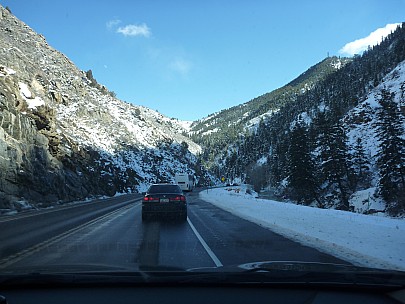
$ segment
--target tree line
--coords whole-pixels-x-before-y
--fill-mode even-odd
[[[334,207],[346,210],[350,208],[348,201],[351,193],[359,189],[365,189],[371,185],[371,166],[376,165],[379,173],[378,192],[387,203],[387,210],[393,214],[404,212],[404,165],[405,161],[403,149],[403,115],[394,101],[394,93],[384,89],[376,96],[380,105],[377,117],[378,123],[376,127],[379,150],[376,163],[371,162],[364,148],[363,138],[358,138],[353,146],[349,147],[345,128],[341,120],[347,112],[362,102],[362,98],[379,84],[386,75],[405,59],[405,27],[401,26],[378,45],[366,51],[363,55],[354,57],[351,61],[335,72],[329,74],[304,93],[296,95],[284,103],[270,118],[262,120],[253,132],[235,130],[236,134],[224,134],[218,131],[214,137],[205,136],[202,145],[206,148],[201,156],[201,163],[210,161],[214,171],[230,178],[238,177],[249,183],[253,181],[257,190],[268,185],[284,189],[281,195],[286,195],[299,203],[308,204],[315,201],[320,207]],[[400,92],[403,104],[404,84]],[[235,137],[228,141],[230,135]]]

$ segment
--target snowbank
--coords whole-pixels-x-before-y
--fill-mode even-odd
[[[256,199],[253,195],[248,195],[243,187],[218,188],[200,192],[201,198],[215,205],[240,217],[268,228],[273,231],[302,244],[316,248],[321,251],[330,254],[359,266],[392,269],[405,270],[405,220],[376,216],[366,215],[330,209],[322,209],[262,199]]]

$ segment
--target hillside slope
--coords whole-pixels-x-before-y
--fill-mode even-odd
[[[191,138],[197,143],[205,147],[204,159],[210,167],[217,154],[239,138],[241,134],[248,134],[256,130],[261,122],[268,119],[282,107],[296,100],[297,98],[313,88],[319,82],[323,80],[328,76],[341,68],[352,60],[348,58],[328,57],[312,67],[292,81],[284,86],[271,92],[262,95],[240,105],[229,108],[213,114],[203,119],[193,122],[190,132]]]
[[[298,203],[314,205],[322,208],[357,209],[366,212],[386,211],[393,215],[405,214],[405,193],[404,176],[405,153],[404,144],[405,132],[404,103],[405,87],[403,65],[405,58],[405,27],[402,25],[384,39],[380,44],[375,46],[315,84],[311,89],[291,99],[270,116],[266,118],[250,133],[240,134],[235,141],[226,143],[211,141],[209,151],[203,155],[213,171],[231,181],[237,180],[254,184],[256,192],[264,187],[269,187],[282,197]],[[368,207],[360,206],[353,202],[363,197]],[[386,109],[381,106],[382,101],[389,104]],[[374,201],[378,210],[371,210]],[[393,144],[395,149],[388,151]]]
[[[181,122],[175,119],[170,119],[148,108],[133,105],[116,99],[113,93],[96,81],[90,71],[86,72],[79,70],[66,56],[49,46],[44,37],[39,35],[0,5],[0,182],[1,208],[13,208],[16,201],[28,201],[34,204],[79,199],[94,195],[113,195],[117,192],[140,191],[152,182],[171,181],[176,171],[183,171],[193,173],[197,161],[195,155],[200,151],[200,147],[182,134],[186,131]]]

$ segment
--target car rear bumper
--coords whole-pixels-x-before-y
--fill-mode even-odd
[[[142,213],[182,213],[187,212],[187,205],[183,203],[177,203],[170,202],[172,203],[143,203],[142,206]]]

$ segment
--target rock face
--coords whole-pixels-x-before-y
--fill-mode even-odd
[[[177,171],[186,171],[192,174],[197,166],[195,154],[201,148],[184,135],[186,131],[177,120],[168,118],[147,108],[135,106],[118,100],[108,89],[96,82],[90,71],[86,73],[78,69],[66,56],[49,46],[43,36],[39,35],[0,5],[0,209],[15,208],[29,204],[36,206],[45,205],[60,201],[70,201],[96,195],[113,195],[117,192],[129,192],[142,190],[151,182],[171,181]]]

